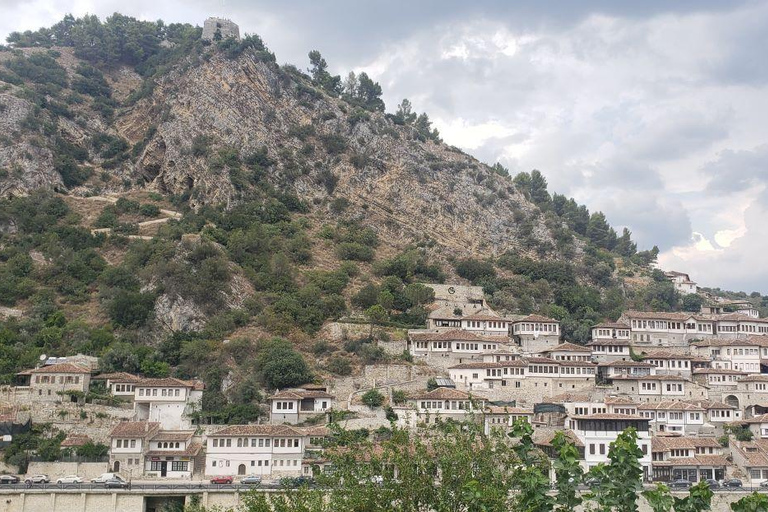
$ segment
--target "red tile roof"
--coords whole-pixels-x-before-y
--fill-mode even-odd
[[[455,330],[444,331],[433,333],[411,333],[410,336],[412,340],[417,341],[471,341],[487,343],[489,342],[500,343],[499,337],[494,338],[481,336],[465,330],[459,329],[453,329]]]
[[[335,399],[335,396],[323,391],[317,390],[295,389],[284,389],[267,398],[270,400],[279,399],[293,399],[297,400],[322,398]]]
[[[579,345],[572,343],[568,342],[564,342],[550,349],[543,351],[543,353],[547,353],[563,351],[582,352],[591,353],[591,349],[590,349],[583,345]]]
[[[160,429],[161,424],[158,422],[136,421],[124,421],[126,422],[121,422],[110,432],[110,437],[145,438],[150,438],[157,434]]]
[[[485,398],[476,395],[472,395],[463,391],[450,388],[440,387],[428,392],[417,393],[409,398],[416,400],[471,400],[469,399],[485,400]]]
[[[304,428],[285,425],[272,425],[260,424],[258,425],[232,425],[215,432],[209,434],[208,437],[244,437],[251,436],[255,437],[266,436],[278,437],[311,436],[321,436],[328,435],[328,430],[323,427],[316,427]]]
[[[529,322],[548,323],[559,323],[557,320],[539,315],[535,314],[531,314],[519,320],[515,320],[513,323]]]

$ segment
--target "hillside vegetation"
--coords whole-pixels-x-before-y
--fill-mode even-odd
[[[103,369],[202,378],[207,384],[202,414],[220,421],[243,421],[258,418],[264,391],[355,371],[358,364],[386,361],[387,355],[369,339],[327,340],[317,334],[326,322],[348,316],[387,327],[379,335],[397,335],[395,329],[423,325],[432,296],[424,282],[468,282],[483,286],[493,307],[505,313],[540,313],[560,319],[567,340],[586,342],[591,326],[630,307],[672,310],[687,307],[660,273],[650,271],[659,249],[638,252],[627,229],[619,236],[603,215],[549,190],[538,170],[512,177],[500,164],[487,165],[442,142],[427,115],[414,113],[407,99],[387,115],[378,84],[365,75],[331,76],[319,51],[310,52],[309,74],[289,64],[282,67],[257,35],[206,44],[195,26],[138,21],[117,14],[102,22],[95,17],[67,18],[50,29],[12,34],[0,55],[0,278],[2,305],[22,312],[0,324],[0,380],[10,382],[15,372],[33,365],[40,354],[64,355],[79,352],[101,356]]]

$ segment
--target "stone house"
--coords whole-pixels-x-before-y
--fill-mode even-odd
[[[683,377],[675,375],[648,375],[646,376],[615,376],[610,380],[611,393],[627,395],[641,402],[658,402],[664,400],[687,400],[708,399],[708,388]]]
[[[592,350],[592,360],[600,363],[617,361],[618,360],[631,360],[630,340],[621,339],[595,339],[585,345]]]
[[[751,441],[739,441],[732,438],[729,444],[730,453],[734,464],[740,469],[747,478],[747,484],[751,486],[758,486],[763,482],[768,480],[768,439],[755,439]]]
[[[713,336],[716,332],[714,319],[703,315],[686,313],[652,312],[625,311],[618,321],[630,326],[633,345],[639,345],[663,347],[686,347],[689,341]]]
[[[270,423],[275,424],[281,424],[285,423],[292,424],[300,423],[308,419],[327,414],[334,407],[335,397],[323,390],[293,389],[286,389],[277,392],[266,400],[270,403]]]
[[[17,377],[23,386],[29,386],[29,399],[33,401],[61,402],[66,401],[78,401],[78,396],[67,396],[67,392],[74,392],[78,394],[88,393],[91,375],[91,371],[83,366],[65,362],[41,367],[19,373]]]
[[[124,475],[135,476],[143,475],[145,464],[145,456],[149,449],[149,440],[160,432],[161,426],[159,422],[137,421],[119,422],[110,433],[110,459],[109,463],[111,471]]]
[[[664,400],[657,402],[641,403],[638,407],[638,414],[648,419],[650,427],[655,433],[662,433],[666,432],[684,435],[698,435],[706,421],[706,412],[704,408],[694,403],[676,400]]]
[[[692,372],[692,361],[695,357],[688,354],[678,353],[660,350],[650,350],[641,352],[643,361],[652,364],[656,367],[655,374],[660,375],[677,375],[689,378]]]
[[[239,26],[230,20],[229,19],[214,17],[210,17],[204,21],[203,30],[201,39],[205,41],[212,41],[220,39],[232,38],[240,41]]]
[[[539,315],[533,314],[511,322],[511,332],[513,341],[516,345],[520,346],[522,351],[527,354],[539,354],[560,344],[560,325],[557,320]]]
[[[568,342],[564,342],[554,347],[545,350],[539,355],[558,361],[583,361],[592,362],[592,350],[588,347]]]
[[[591,332],[591,336],[592,340],[624,340],[629,341],[631,338],[631,334],[630,327],[624,323],[616,322],[603,322],[592,327]]]
[[[409,331],[408,342],[408,348],[411,355],[416,359],[421,360],[430,365],[445,368],[459,363],[482,361],[485,354],[494,353],[505,346],[503,339],[498,337],[482,336],[476,333],[461,329],[454,329],[434,332],[416,331]]]
[[[136,383],[142,381],[142,377],[124,372],[116,372],[114,373],[100,374],[92,378],[95,381],[103,381],[105,386],[113,396],[121,398],[129,401],[133,401],[135,393],[135,389]]]
[[[407,398],[407,406],[395,408],[398,415],[398,425],[414,427],[419,423],[434,423],[441,420],[468,421],[466,420],[480,421],[488,400],[484,396],[472,394],[457,389],[445,388],[437,388],[431,391],[417,393]]]
[[[519,420],[524,420],[530,423],[532,422],[534,414],[532,409],[516,407],[500,406],[488,405],[483,412],[484,431],[487,436],[493,430],[498,430],[502,432],[509,432],[514,423]]]
[[[708,358],[710,362],[709,367],[717,369],[734,370],[747,373],[761,373],[761,360],[768,355],[768,337],[756,336],[746,339],[728,339],[712,338],[691,342],[690,347],[691,353],[699,356]]]

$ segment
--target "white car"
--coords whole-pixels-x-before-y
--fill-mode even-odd
[[[50,479],[47,475],[41,474],[37,474],[39,475],[33,475],[25,479],[25,483],[28,484],[50,483]]]
[[[76,475],[67,475],[69,476],[62,477],[58,479],[57,479],[56,483],[59,484],[79,484],[83,483],[83,479],[80,477]]]

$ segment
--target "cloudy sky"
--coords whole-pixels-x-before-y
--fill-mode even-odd
[[[514,172],[537,168],[547,176],[551,190],[570,195],[594,210],[603,210],[615,227],[629,226],[641,247],[660,246],[662,268],[686,271],[701,285],[768,293],[768,145],[768,1],[744,1],[569,0],[541,2],[432,0],[426,1],[295,0],[235,1],[172,0],[123,2],[112,0],[0,0],[0,34],[50,25],[67,13],[108,15],[117,10],[144,19],[201,23],[208,15],[224,15],[238,22],[242,32],[259,33],[281,61],[306,67],[308,50],[320,49],[334,73],[365,70],[382,84],[389,111],[404,97],[409,97],[417,110],[429,113],[445,140],[489,163],[500,161]]]

